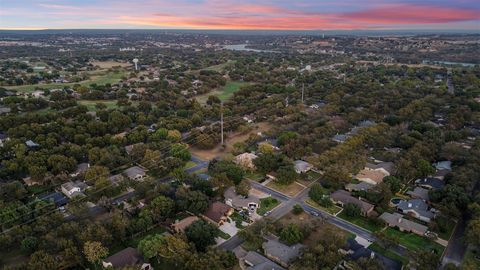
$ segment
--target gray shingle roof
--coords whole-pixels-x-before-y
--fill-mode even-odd
[[[288,246],[284,244],[274,240],[269,240],[266,242],[262,244],[263,248],[265,252],[268,256],[272,256],[276,258],[283,263],[288,264],[300,255],[303,245],[299,244]]]
[[[419,215],[430,219],[434,217],[434,213],[428,210],[428,206],[423,200],[419,199],[412,199],[407,201],[403,200],[397,205],[397,208],[405,212],[406,211],[414,211],[419,214]]]

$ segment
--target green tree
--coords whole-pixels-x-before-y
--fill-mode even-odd
[[[434,173],[435,172],[435,168],[427,161],[423,159],[421,159],[417,161],[417,172],[419,177],[425,177]]]
[[[152,215],[153,220],[159,222],[172,215],[175,209],[175,204],[173,200],[164,196],[159,196],[154,199],[151,202],[148,207]]]
[[[178,158],[184,161],[187,161],[191,159],[191,155],[189,151],[187,146],[184,144],[179,143],[171,145],[170,154],[174,157]]]
[[[43,250],[39,250],[31,255],[27,267],[30,270],[45,270],[58,269],[59,267],[58,261],[51,255]]]
[[[297,177],[297,174],[293,166],[283,166],[279,168],[277,172],[277,180],[280,184],[285,185],[287,185],[293,183]]]
[[[357,217],[361,215],[361,210],[359,206],[355,204],[351,203],[346,203],[344,207],[344,210],[347,216],[352,217]]]
[[[218,228],[213,225],[212,224],[202,220],[198,220],[193,223],[185,229],[185,233],[189,241],[193,242],[197,250],[201,252],[205,252],[207,247],[211,245],[215,244],[215,239],[218,235]]]
[[[389,187],[393,195],[400,191],[402,184],[401,180],[394,176],[387,176],[383,179],[384,183],[388,184]]]
[[[250,183],[246,180],[242,180],[235,188],[236,193],[242,196],[247,197],[248,197],[250,189],[251,189]]]
[[[164,242],[164,237],[160,234],[152,234],[147,236],[140,241],[138,245],[138,250],[142,253],[145,258],[150,259],[156,257],[157,257],[158,262],[160,250],[163,248]]]
[[[280,240],[285,241],[288,245],[292,245],[298,243],[302,241],[304,237],[302,230],[295,224],[289,224],[287,227],[283,228],[280,234]]]
[[[91,263],[96,266],[101,259],[105,258],[108,254],[108,249],[101,244],[103,243],[96,241],[87,241],[84,245],[83,253],[85,254],[87,260]]]
[[[293,206],[293,210],[292,210],[295,215],[298,215],[304,212],[303,208],[300,206],[302,205],[296,204]]]

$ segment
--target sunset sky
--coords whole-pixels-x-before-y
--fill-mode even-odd
[[[453,1],[439,0],[323,0],[243,0],[239,1],[227,0],[56,0],[0,0],[0,29],[76,29],[80,28],[121,29],[250,29],[305,30],[406,29],[457,29],[480,30],[480,0],[457,0]]]

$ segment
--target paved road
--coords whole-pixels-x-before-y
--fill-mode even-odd
[[[458,223],[452,236],[446,249],[444,256],[442,260],[442,269],[447,263],[452,263],[458,266],[461,264],[467,248],[466,245],[464,245],[462,237],[463,237],[465,231],[466,225],[465,221],[462,218]]]
[[[287,196],[277,191],[271,189],[257,182],[251,181],[251,186],[256,189],[268,194],[282,202],[279,206],[274,209],[268,217],[274,220],[279,219],[291,211],[294,205],[297,204],[301,205],[305,211],[313,215],[324,219],[328,222],[347,231],[351,232],[372,242],[376,239],[371,232],[342,220],[325,212],[310,206],[304,202],[305,198],[308,196],[309,188],[303,190],[293,198]],[[236,235],[220,245],[219,247],[228,250],[232,250],[242,244],[244,242]]]

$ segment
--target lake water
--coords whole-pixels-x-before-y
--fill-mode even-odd
[[[247,48],[245,47],[249,44],[236,44],[234,45],[226,45],[225,44],[224,49],[238,51],[242,51],[259,52],[275,52],[277,51],[267,50],[261,50],[257,49]]]

